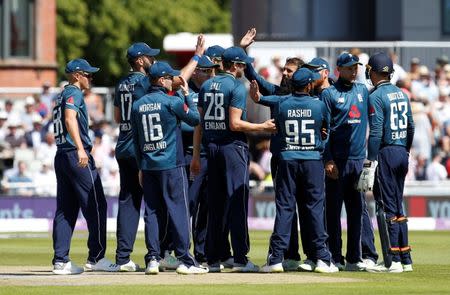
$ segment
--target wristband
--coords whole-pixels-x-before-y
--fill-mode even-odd
[[[195,61],[198,62],[200,60],[200,56],[199,55],[195,55],[191,58]]]

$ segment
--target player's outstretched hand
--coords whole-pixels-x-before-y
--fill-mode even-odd
[[[359,178],[356,188],[358,191],[363,192],[372,191],[373,189],[374,184],[375,172],[378,162],[376,161],[370,161],[366,160],[364,164],[363,169]]]
[[[88,165],[88,163],[89,159],[87,154],[85,150],[83,149],[79,149],[78,151],[77,149],[78,161],[78,166],[82,168],[86,168]]]
[[[333,160],[329,161],[325,164],[325,172],[328,177],[332,179],[338,179],[339,175],[339,171],[336,164],[335,164]]]
[[[240,42],[240,48],[241,46],[244,50],[245,49],[253,43],[254,43],[254,39],[256,35],[256,28],[250,28],[242,38]]]
[[[203,34],[200,34],[197,38],[197,43],[195,49],[195,53],[193,54],[197,55],[202,56],[205,50],[205,38]]]
[[[252,80],[250,84],[250,89],[249,94],[253,101],[257,103],[258,102],[259,102],[261,94],[259,91],[259,87],[256,81],[257,80]]]
[[[275,121],[274,119],[270,119],[268,120],[263,123],[264,127],[264,131],[272,133],[276,133],[277,129],[276,128]]]
[[[181,76],[179,76],[180,82],[181,82],[180,87],[182,89],[183,95],[187,96],[188,94],[189,96],[189,87],[187,81]]]

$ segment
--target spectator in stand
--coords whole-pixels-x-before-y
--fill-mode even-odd
[[[272,63],[267,68],[267,69],[269,73],[269,77],[268,81],[273,84],[279,85],[281,81],[282,78],[283,68],[281,64],[281,58],[278,56],[274,56],[271,61]]]
[[[427,166],[426,171],[426,179],[432,181],[441,181],[447,179],[447,171],[445,166],[441,164],[443,157],[439,152],[438,154],[437,154],[433,157],[433,161]]]
[[[25,134],[25,138],[27,146],[27,147],[32,148],[36,150],[38,149],[44,139],[45,135],[45,132],[42,127],[42,120],[41,116],[37,114],[33,114],[32,119],[33,128],[31,131],[27,131]]]
[[[433,102],[437,100],[439,93],[439,91],[435,83],[432,79],[430,75],[429,69],[424,65],[419,67],[419,80],[412,81],[411,90],[414,96],[420,99],[425,102]]]
[[[394,86],[399,80],[403,80],[407,78],[408,76],[407,72],[403,69],[403,67],[398,64],[398,55],[393,51],[390,52],[390,57],[393,63],[393,67],[394,71],[391,78],[391,82]]]
[[[10,101],[9,99],[5,101],[5,111],[7,114],[7,124],[8,126],[10,122],[20,122],[20,116],[16,110],[14,110],[14,104],[11,99]]]
[[[53,163],[53,160],[56,154],[57,147],[56,147],[54,135],[52,132],[48,132],[45,136],[44,140],[39,146],[36,151],[36,158],[37,160],[41,160],[43,162],[49,162]]]
[[[47,110],[52,110],[54,106],[54,95],[50,93],[50,82],[45,82],[42,86],[42,92],[40,96],[40,101],[46,106]]]
[[[41,97],[39,95],[35,94],[33,97],[35,101],[35,111],[43,118],[47,118],[45,117],[49,116],[49,110],[47,106],[44,102],[41,101]]]
[[[101,96],[97,94],[93,93],[91,89],[87,89],[86,91],[85,89],[85,100],[89,113],[90,118],[92,119],[94,123],[98,123],[104,119],[104,104]]]
[[[21,134],[20,130],[18,130],[21,126],[20,122],[16,120],[10,120],[12,121],[8,121],[8,132],[5,137],[5,142],[10,145],[9,146],[9,147],[14,149],[15,148],[22,147],[20,146],[25,145],[25,139],[23,135],[24,134]]]
[[[415,172],[415,179],[419,181],[424,180],[426,180],[426,169],[427,161],[425,157],[421,154],[418,154],[416,161]]]
[[[35,110],[35,101],[33,97],[29,96],[25,98],[25,104],[24,109],[25,107],[25,113],[21,114],[21,121],[22,121],[25,132],[31,131],[33,128],[33,115],[38,113]]]
[[[417,152],[417,154],[422,155],[425,159],[427,161],[431,160],[431,150],[434,143],[431,123],[425,110],[425,106],[422,102],[412,101],[411,105],[413,117],[415,124],[415,135],[413,141],[412,146]]]
[[[7,133],[6,123],[8,118],[8,114],[4,111],[0,111],[0,147],[4,145],[4,141]]]
[[[410,62],[410,71],[408,72],[408,76],[411,81],[419,80],[420,78],[419,68],[421,63],[420,59],[416,57],[413,57]]]
[[[56,177],[55,173],[53,169],[53,163],[52,159],[48,158],[42,162],[42,166],[40,171],[36,173],[34,177],[35,189],[37,195],[42,196],[56,196]]]
[[[27,166],[25,162],[21,161],[19,161],[17,165],[17,172],[8,178],[8,184],[25,183],[30,183],[30,187],[23,187],[13,188],[9,190],[9,193],[13,195],[24,195],[31,196],[34,192],[33,184],[32,186],[31,183],[33,182],[32,178],[28,175],[27,174]]]

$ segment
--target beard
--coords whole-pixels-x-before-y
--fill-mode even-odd
[[[292,92],[292,88],[290,79],[284,76],[283,75],[278,91],[274,94],[279,95],[286,95],[291,93]]]

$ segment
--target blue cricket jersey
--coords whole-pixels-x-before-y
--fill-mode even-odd
[[[376,160],[380,148],[386,146],[394,145],[403,146],[409,151],[412,144],[414,133],[414,124],[411,112],[411,108],[408,96],[397,87],[388,82],[385,82],[378,85],[372,92],[369,97],[369,123],[370,129],[368,147],[368,160]]]
[[[149,93],[141,98],[133,104],[131,114],[134,144],[138,166],[142,170],[165,170],[185,165],[181,136],[180,120],[181,120],[192,126],[196,125],[200,122],[199,114],[189,95],[186,99],[186,102],[179,97],[175,96],[169,96],[164,88],[160,87],[151,87]]]
[[[76,150],[76,147],[74,142],[67,130],[65,123],[65,109],[71,109],[77,112],[77,117],[79,133],[84,149],[90,151],[92,148],[92,143],[89,137],[89,120],[87,107],[84,100],[84,95],[80,89],[76,86],[69,84],[64,89],[59,95],[56,100],[56,104],[53,110],[53,120],[55,140],[57,147],[57,152]]]
[[[115,91],[114,106],[119,108],[121,113],[121,119],[119,125],[119,134],[115,151],[116,158],[120,159],[133,157],[135,156],[131,126],[131,111],[133,103],[146,94],[148,89],[143,84],[144,80],[148,81],[145,74],[140,72],[132,72],[120,80],[117,85]]]
[[[325,104],[330,115],[330,134],[328,144],[329,153],[325,153],[324,157],[326,161],[333,159],[364,159],[366,156],[366,135],[368,120],[368,98],[369,94],[365,85],[360,83],[353,83],[347,84],[343,81],[340,78],[335,84],[323,90],[320,97]]]
[[[203,126],[203,143],[213,142],[220,143],[227,143],[235,141],[240,141],[246,144],[246,136],[244,132],[231,131],[229,127],[229,108],[234,107],[243,110],[241,119],[246,120],[246,91],[245,86],[232,75],[227,73],[223,73],[205,81],[200,90],[199,97],[198,106],[203,109],[202,128]]]
[[[277,102],[274,108],[275,118],[280,140],[280,155],[283,160],[318,160],[322,159],[322,153],[325,147],[326,140],[322,139],[321,129],[325,127],[328,131],[329,127],[329,115],[324,104],[318,98],[309,96],[307,93],[297,93],[285,97]]]

